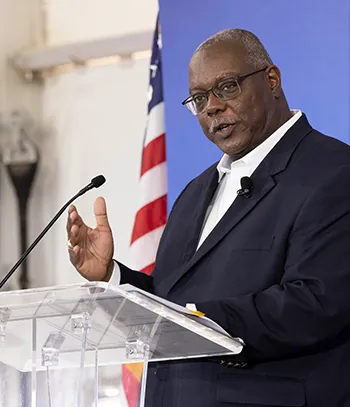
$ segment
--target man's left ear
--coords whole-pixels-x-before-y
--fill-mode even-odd
[[[278,99],[281,95],[282,91],[281,82],[281,75],[280,71],[278,67],[274,65],[270,65],[267,69],[267,76],[270,88],[272,93],[273,93],[274,97]]]

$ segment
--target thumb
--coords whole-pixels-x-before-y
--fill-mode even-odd
[[[107,211],[105,199],[101,197],[100,197],[95,200],[94,207],[94,212],[96,220],[97,226],[98,227],[109,228],[109,224],[107,215]]]

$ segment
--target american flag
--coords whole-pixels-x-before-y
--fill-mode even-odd
[[[161,49],[162,47],[159,20],[158,16],[154,37],[150,65],[150,79],[148,91],[148,112],[143,147],[139,188],[141,201],[135,217],[131,240],[131,263],[134,269],[147,274],[151,273],[154,267],[158,245],[167,220],[167,176],[165,130],[164,101],[163,97],[162,78]],[[123,386],[129,407],[136,407],[138,403],[139,388],[143,364],[128,364],[123,366],[122,377]]]

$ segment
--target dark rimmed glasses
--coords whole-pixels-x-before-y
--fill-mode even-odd
[[[184,104],[193,115],[197,115],[205,112],[208,106],[209,94],[212,93],[220,100],[227,101],[236,98],[241,92],[241,88],[240,84],[244,81],[243,80],[254,74],[265,71],[267,67],[239,76],[230,77],[219,81],[216,85],[204,92],[199,92],[192,95],[185,99],[182,103],[183,106]]]

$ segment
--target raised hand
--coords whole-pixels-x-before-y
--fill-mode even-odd
[[[113,270],[113,258],[114,246],[112,232],[108,220],[105,200],[102,198],[97,198],[94,204],[94,210],[96,221],[96,227],[93,229],[85,224],[74,205],[70,206],[69,210],[69,214],[67,222],[67,228],[68,242],[70,261],[81,275],[89,281],[109,281]]]

